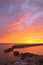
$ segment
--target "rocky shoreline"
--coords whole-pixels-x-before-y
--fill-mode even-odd
[[[43,65],[43,55],[37,55],[29,53],[20,53],[17,51],[16,51],[12,54],[18,58],[19,59],[16,59],[9,63],[5,64],[6,65]]]

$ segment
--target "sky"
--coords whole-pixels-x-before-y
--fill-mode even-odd
[[[43,43],[43,0],[0,0],[0,43]]]

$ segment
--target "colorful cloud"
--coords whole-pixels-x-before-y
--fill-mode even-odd
[[[38,42],[39,44],[39,42],[43,43],[43,0],[0,0],[0,43],[25,43],[34,42]]]

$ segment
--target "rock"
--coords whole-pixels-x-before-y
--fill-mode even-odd
[[[17,52],[16,50],[13,54],[14,56],[18,56],[19,58],[20,54],[18,51]]]
[[[18,60],[14,62],[13,65],[28,65],[28,63],[22,60]]]
[[[8,53],[14,50],[11,48],[8,49],[3,51],[6,53]]]
[[[16,51],[13,53],[15,57],[16,55],[19,59],[18,59],[7,64],[8,65],[43,65],[43,55],[37,55],[29,53],[20,53],[17,51]],[[19,58],[19,57],[20,57],[21,58]]]

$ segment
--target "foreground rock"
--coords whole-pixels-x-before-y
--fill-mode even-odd
[[[7,64],[4,65],[43,65],[43,55],[37,55],[28,53],[24,53],[14,52],[15,54],[14,55],[18,57],[18,59]]]

